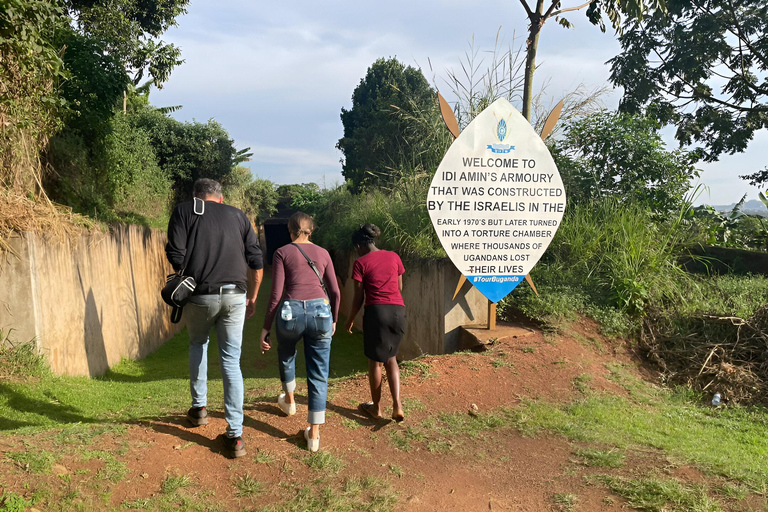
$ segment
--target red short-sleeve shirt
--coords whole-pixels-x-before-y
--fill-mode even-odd
[[[405,270],[400,258],[394,251],[378,250],[369,253],[357,259],[353,267],[352,277],[355,281],[362,282],[365,293],[365,305],[381,305],[385,304],[396,305],[405,305],[398,284],[398,276],[404,274]]]

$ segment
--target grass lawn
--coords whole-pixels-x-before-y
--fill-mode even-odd
[[[48,374],[36,380],[19,383],[0,381],[0,431],[8,433],[33,431],[42,428],[59,427],[74,423],[120,423],[181,414],[190,406],[187,332],[183,330],[148,357],[139,361],[123,360],[102,377],[93,379],[84,377],[60,377]],[[280,388],[278,373],[276,347],[262,356],[258,340],[262,326],[271,285],[270,277],[266,275],[260,290],[256,314],[245,325],[241,365],[245,381],[246,397],[257,395],[276,395]],[[362,349],[362,334],[346,334],[341,323],[333,339],[330,376],[332,382],[367,370],[367,362]],[[221,377],[215,331],[212,331],[209,349],[209,407],[223,409]],[[297,362],[297,380],[300,386],[305,376],[303,354],[300,346]]]

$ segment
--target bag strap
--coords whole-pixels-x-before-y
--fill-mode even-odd
[[[197,216],[201,216],[204,214],[205,202],[201,199],[195,197],[193,200],[193,210],[196,216],[194,221],[192,229],[187,238],[187,248],[179,275],[184,275],[184,272],[190,260],[192,252],[194,248],[199,220]],[[198,206],[200,206],[200,211],[198,214]]]
[[[300,245],[292,242],[291,245],[297,247],[307,261],[309,265],[319,279],[322,289],[328,299],[329,295],[324,281],[321,275],[314,262],[311,260],[300,246]]]

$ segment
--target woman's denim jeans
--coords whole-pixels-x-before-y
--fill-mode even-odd
[[[325,414],[333,320],[330,307],[327,299],[303,300],[284,300],[279,303],[276,315],[279,367],[283,390],[287,393],[295,391],[295,371],[296,345],[303,336],[308,390],[308,424],[325,424]],[[282,318],[282,311],[285,302],[289,303],[292,317],[289,321]]]
[[[228,423],[227,436],[232,437],[242,436],[244,388],[240,360],[246,304],[246,294],[194,295],[184,307],[184,316],[190,340],[189,364],[190,370],[190,387],[193,407],[202,407],[207,405],[207,371],[208,367],[207,352],[211,327],[215,326],[216,330],[220,363],[223,382],[225,417]]]

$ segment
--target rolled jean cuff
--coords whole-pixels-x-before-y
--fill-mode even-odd
[[[286,393],[292,393],[295,391],[296,387],[296,383],[295,379],[289,382],[281,382],[283,391]]]
[[[322,411],[308,411],[308,424],[325,424],[325,410]]]

